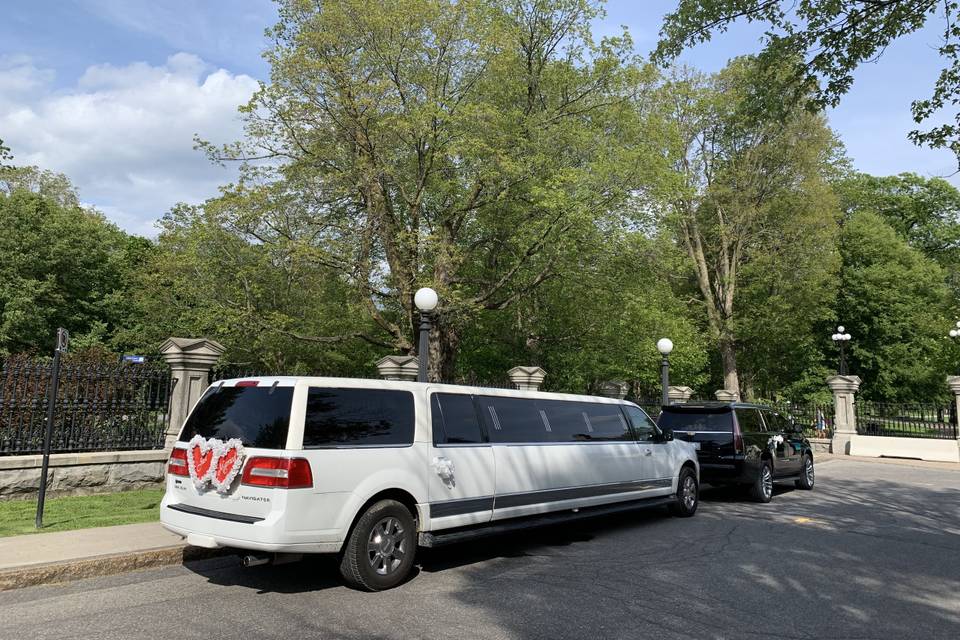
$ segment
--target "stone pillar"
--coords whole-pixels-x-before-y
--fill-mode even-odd
[[[692,388],[685,386],[668,386],[668,397],[671,405],[680,404],[684,404],[688,402],[694,391]]]
[[[518,366],[511,369],[507,372],[512,383],[520,390],[538,391],[546,375],[546,371],[539,367],[523,366]]]
[[[160,347],[160,353],[171,369],[171,392],[169,410],[169,419],[166,437],[166,448],[171,449],[176,441],[183,424],[192,408],[209,384],[209,373],[225,349],[220,343],[209,339],[169,338]]]
[[[715,396],[718,401],[727,402],[738,402],[740,398],[739,397],[739,392],[735,390],[720,389],[715,391]]]
[[[834,396],[835,415],[834,420],[834,434],[832,439],[831,448],[832,453],[849,455],[851,437],[856,434],[855,395],[861,383],[861,379],[854,375],[838,375],[829,377],[826,381]]]
[[[380,376],[387,380],[408,381],[416,381],[418,378],[419,359],[415,356],[403,356],[389,355],[380,359],[376,364]]]
[[[620,399],[624,399],[628,391],[628,383],[621,381],[607,381],[600,384],[598,391],[598,394],[605,397]]]
[[[956,413],[955,414],[958,418],[958,424],[955,425],[956,429],[955,435],[958,441],[958,447],[960,447],[960,376],[947,376],[947,385],[954,394],[954,400]]]

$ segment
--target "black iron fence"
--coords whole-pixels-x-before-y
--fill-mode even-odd
[[[813,402],[805,403],[783,402],[776,402],[771,405],[776,411],[786,416],[797,426],[801,428],[807,437],[824,438],[829,438],[833,437],[835,411],[833,402],[819,403]]]
[[[167,424],[170,393],[170,375],[166,366],[151,364],[61,364],[59,386],[55,402],[51,453],[115,450],[153,449],[163,447]],[[42,452],[48,389],[51,381],[52,368],[49,363],[20,359],[3,361],[0,371],[0,455],[33,454]]]
[[[901,403],[892,403],[855,401],[858,434],[862,435],[946,439],[953,439],[957,437],[957,420],[955,404]]]

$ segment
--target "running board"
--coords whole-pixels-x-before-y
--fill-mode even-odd
[[[431,548],[467,541],[479,538],[585,519],[671,504],[677,500],[674,495],[651,498],[595,507],[571,509],[534,516],[523,517],[448,531],[439,533],[419,532],[419,546]]]

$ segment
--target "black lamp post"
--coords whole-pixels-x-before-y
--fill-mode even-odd
[[[661,338],[657,343],[657,348],[662,357],[661,366],[662,403],[663,407],[669,405],[669,397],[668,393],[669,383],[669,361],[668,356],[672,351],[674,346],[671,340],[667,338]]]
[[[418,382],[427,382],[429,343],[429,334],[432,326],[431,313],[436,307],[438,303],[438,294],[428,286],[420,289],[415,293],[414,302],[420,313],[418,357],[419,366],[418,377]]]
[[[845,354],[845,343],[851,340],[851,335],[845,332],[844,326],[837,326],[837,332],[832,335],[831,339],[838,345],[840,357],[838,375],[847,375],[847,364]]]
[[[956,321],[956,328],[949,331],[949,336],[952,338],[960,338],[960,321]]]

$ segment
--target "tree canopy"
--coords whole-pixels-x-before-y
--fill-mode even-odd
[[[764,47],[758,57],[761,67],[768,69],[767,78],[756,98],[757,105],[780,113],[792,105],[804,102],[815,112],[836,105],[853,84],[853,72],[863,63],[875,60],[895,40],[917,31],[933,19],[941,23],[943,39],[938,48],[943,67],[929,97],[917,97],[910,108],[918,126],[930,121],[937,123],[925,130],[917,129],[909,135],[914,142],[952,150],[960,160],[960,112],[951,112],[960,93],[960,25],[956,20],[960,3],[951,0],[680,0],[676,9],[665,17],[655,55],[661,62],[674,59],[683,49],[707,41],[740,19],[765,24]],[[944,115],[949,121],[940,124],[938,115]]]

